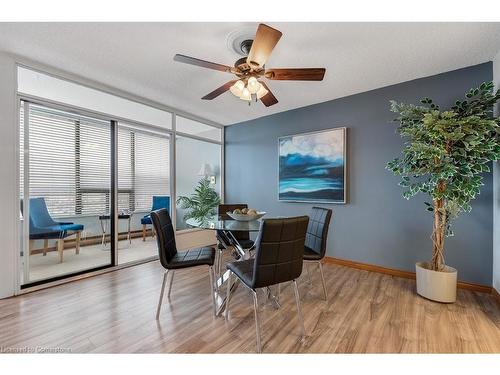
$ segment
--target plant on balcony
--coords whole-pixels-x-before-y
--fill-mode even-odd
[[[177,203],[182,209],[186,209],[187,211],[184,215],[185,220],[193,218],[199,221],[203,221],[217,213],[217,208],[220,203],[220,198],[218,194],[212,186],[208,177],[203,177],[198,183],[193,193],[189,197],[181,196],[177,199]]]
[[[453,235],[451,223],[459,214],[471,211],[471,202],[480,192],[484,172],[490,172],[489,163],[500,158],[499,125],[499,118],[493,118],[493,108],[500,98],[500,90],[495,93],[493,89],[493,83],[489,82],[467,92],[463,101],[459,99],[449,110],[442,110],[428,98],[421,99],[421,106],[391,101],[391,110],[400,116],[394,121],[399,122],[397,131],[404,140],[402,156],[387,163],[386,168],[401,178],[399,185],[405,188],[402,196],[408,200],[420,192],[427,194],[431,202],[424,202],[427,210],[431,212],[434,220],[432,236],[433,246],[432,259],[428,267],[434,271],[445,271],[444,252],[445,237]]]

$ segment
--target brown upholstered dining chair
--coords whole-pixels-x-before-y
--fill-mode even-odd
[[[261,343],[259,309],[256,290],[289,281],[293,281],[298,316],[302,335],[305,336],[305,330],[301,310],[299,293],[296,280],[301,275],[303,263],[303,256],[306,233],[309,218],[306,216],[288,218],[272,219],[266,219],[262,221],[260,231],[256,243],[256,249],[255,258],[228,263],[226,268],[230,271],[228,280],[225,316],[228,317],[229,305],[231,295],[232,275],[236,276],[244,285],[252,291],[254,303],[254,310],[256,329],[257,352],[261,353]]]
[[[152,221],[156,234],[160,263],[165,269],[157,310],[156,317],[157,321],[159,318],[163,298],[167,281],[168,274],[171,273],[171,277],[168,292],[168,298],[170,298],[174,275],[174,272],[181,269],[202,266],[208,266],[210,283],[210,292],[212,300],[214,316],[216,314],[216,310],[214,290],[214,272],[213,268],[215,257],[215,249],[212,247],[207,247],[192,249],[184,251],[177,251],[174,230],[168,210],[164,208],[151,212]]]

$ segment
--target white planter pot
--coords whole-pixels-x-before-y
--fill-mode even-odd
[[[437,271],[431,270],[428,262],[418,262],[416,265],[416,275],[417,293],[422,296],[428,299],[440,302],[448,303],[452,303],[456,301],[457,279],[457,270],[446,265],[444,271]]]

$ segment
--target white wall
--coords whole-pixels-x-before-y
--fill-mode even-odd
[[[493,193],[494,207],[493,230],[493,287],[498,291],[500,291],[500,162],[495,162],[493,169]],[[493,78],[496,89],[500,89],[500,50],[493,61]],[[500,116],[500,108],[497,106],[495,114]]]
[[[14,295],[16,286],[17,245],[16,236],[16,221],[12,219],[19,213],[16,190],[17,166],[16,145],[17,141],[16,112],[16,68],[15,61],[8,55],[0,53],[0,213],[0,294],[0,298]]]

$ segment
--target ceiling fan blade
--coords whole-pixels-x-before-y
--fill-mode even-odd
[[[258,28],[249,53],[247,59],[247,64],[254,68],[258,67],[262,67],[266,62],[275,46],[283,34],[278,30],[264,24],[259,24]]]
[[[324,77],[326,70],[325,68],[280,68],[278,69],[268,69],[265,73],[265,77],[271,80],[293,80],[316,81],[322,81]]]
[[[265,106],[268,107],[278,103],[278,101],[269,88],[264,82],[260,82],[268,92],[267,94],[260,99]]]
[[[201,98],[204,100],[211,100],[217,97],[230,89],[230,88],[236,81],[237,80],[232,80],[221,86],[215,90],[211,92],[203,97]]]
[[[203,60],[179,54],[174,55],[174,61],[189,64],[219,71],[232,73],[234,69],[229,66],[224,65]]]

